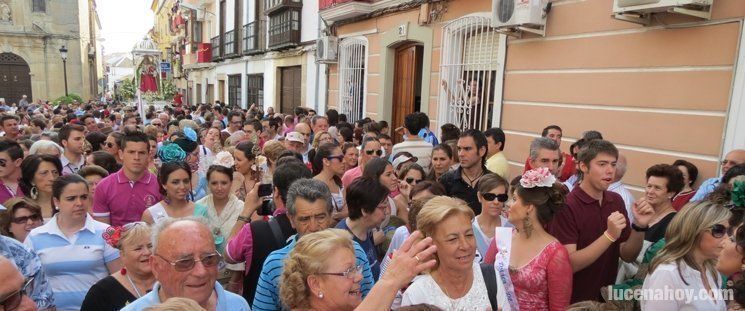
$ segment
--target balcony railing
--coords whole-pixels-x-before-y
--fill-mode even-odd
[[[298,45],[300,42],[300,10],[293,8],[276,15],[269,16],[270,20],[268,32],[268,45],[269,49],[276,49],[285,47]]]
[[[220,44],[221,40],[221,36],[216,36],[211,39],[211,57],[213,62],[220,60],[221,56],[221,50],[220,52],[222,45]]]
[[[266,38],[264,29],[265,21],[263,20],[253,22],[249,23],[243,26],[243,36],[242,40],[243,54],[249,55],[254,54],[260,53],[264,50],[266,43],[265,37]]]
[[[235,39],[236,35],[236,31],[234,30],[230,30],[225,33],[223,39],[223,56],[226,58],[235,56],[239,55],[236,47],[236,41]]]
[[[319,10],[323,10],[333,6],[336,5],[351,2],[371,3],[374,1],[370,0],[319,0]]]
[[[270,14],[274,11],[284,8],[291,7],[302,7],[302,0],[265,0],[265,13]]]

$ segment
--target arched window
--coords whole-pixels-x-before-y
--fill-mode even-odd
[[[449,22],[443,29],[443,42],[441,50],[440,77],[439,85],[440,89],[438,116],[439,124],[451,123],[462,129],[468,129],[473,128],[481,130],[491,127],[493,121],[494,109],[501,109],[501,103],[495,103],[496,99],[501,99],[501,85],[502,81],[498,74],[503,65],[499,60],[500,42],[505,42],[500,37],[501,35],[490,26],[490,18],[482,16],[466,16]]]
[[[339,113],[347,114],[348,122],[352,123],[363,118],[364,110],[366,78],[365,80],[366,66],[367,41],[365,38],[355,37],[353,38],[347,38],[342,40],[339,47]]]

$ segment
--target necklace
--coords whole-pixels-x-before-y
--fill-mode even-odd
[[[125,274],[125,276],[128,280],[133,288],[137,295],[137,298],[141,298],[142,296],[140,292],[135,284],[130,277],[129,274]]]
[[[482,169],[479,175],[472,179],[467,175],[465,171],[462,171],[463,176],[465,176],[468,181],[469,186],[473,187],[474,182],[484,175],[484,170]]]

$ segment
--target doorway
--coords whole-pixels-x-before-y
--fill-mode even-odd
[[[422,73],[423,47],[421,44],[413,43],[405,43],[395,49],[394,68],[394,84],[392,105],[392,120],[391,129],[395,129],[404,126],[404,119],[407,115],[417,111],[421,111],[421,104],[422,100],[421,95]],[[403,135],[398,131],[394,131],[392,137],[394,144],[403,141]]]
[[[280,113],[292,115],[295,107],[299,107],[301,104],[301,72],[302,74],[301,66],[293,66],[291,67],[284,67],[280,68],[280,79],[281,83],[280,88]]]
[[[23,95],[27,95],[27,102],[32,102],[32,95],[30,71],[29,65],[18,55],[11,53],[0,53],[0,98],[4,98],[7,104],[18,103],[21,99]]]

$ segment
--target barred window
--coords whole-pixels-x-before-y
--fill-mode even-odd
[[[342,40],[339,47],[339,113],[346,114],[350,123],[363,118],[364,110],[364,99],[366,79],[365,80],[366,62],[366,57],[367,39],[356,37]]]
[[[250,105],[255,104],[259,107],[263,107],[263,98],[264,94],[263,87],[263,74],[252,74],[247,76],[247,104],[250,108]]]
[[[490,17],[468,16],[450,22],[443,29],[443,43],[441,51],[439,104],[438,115],[439,124],[451,123],[462,129],[475,129],[484,130],[492,126],[493,122],[494,109],[500,109],[502,103],[497,103],[495,108],[495,92],[501,85],[501,81],[497,81],[497,70],[503,65],[497,61],[501,35],[490,26]]]
[[[229,75],[228,78],[228,96],[229,96],[228,100],[231,107],[241,107],[241,75]]]
[[[33,0],[32,2],[33,8],[33,12],[40,12],[45,13],[46,11],[46,0]]]

